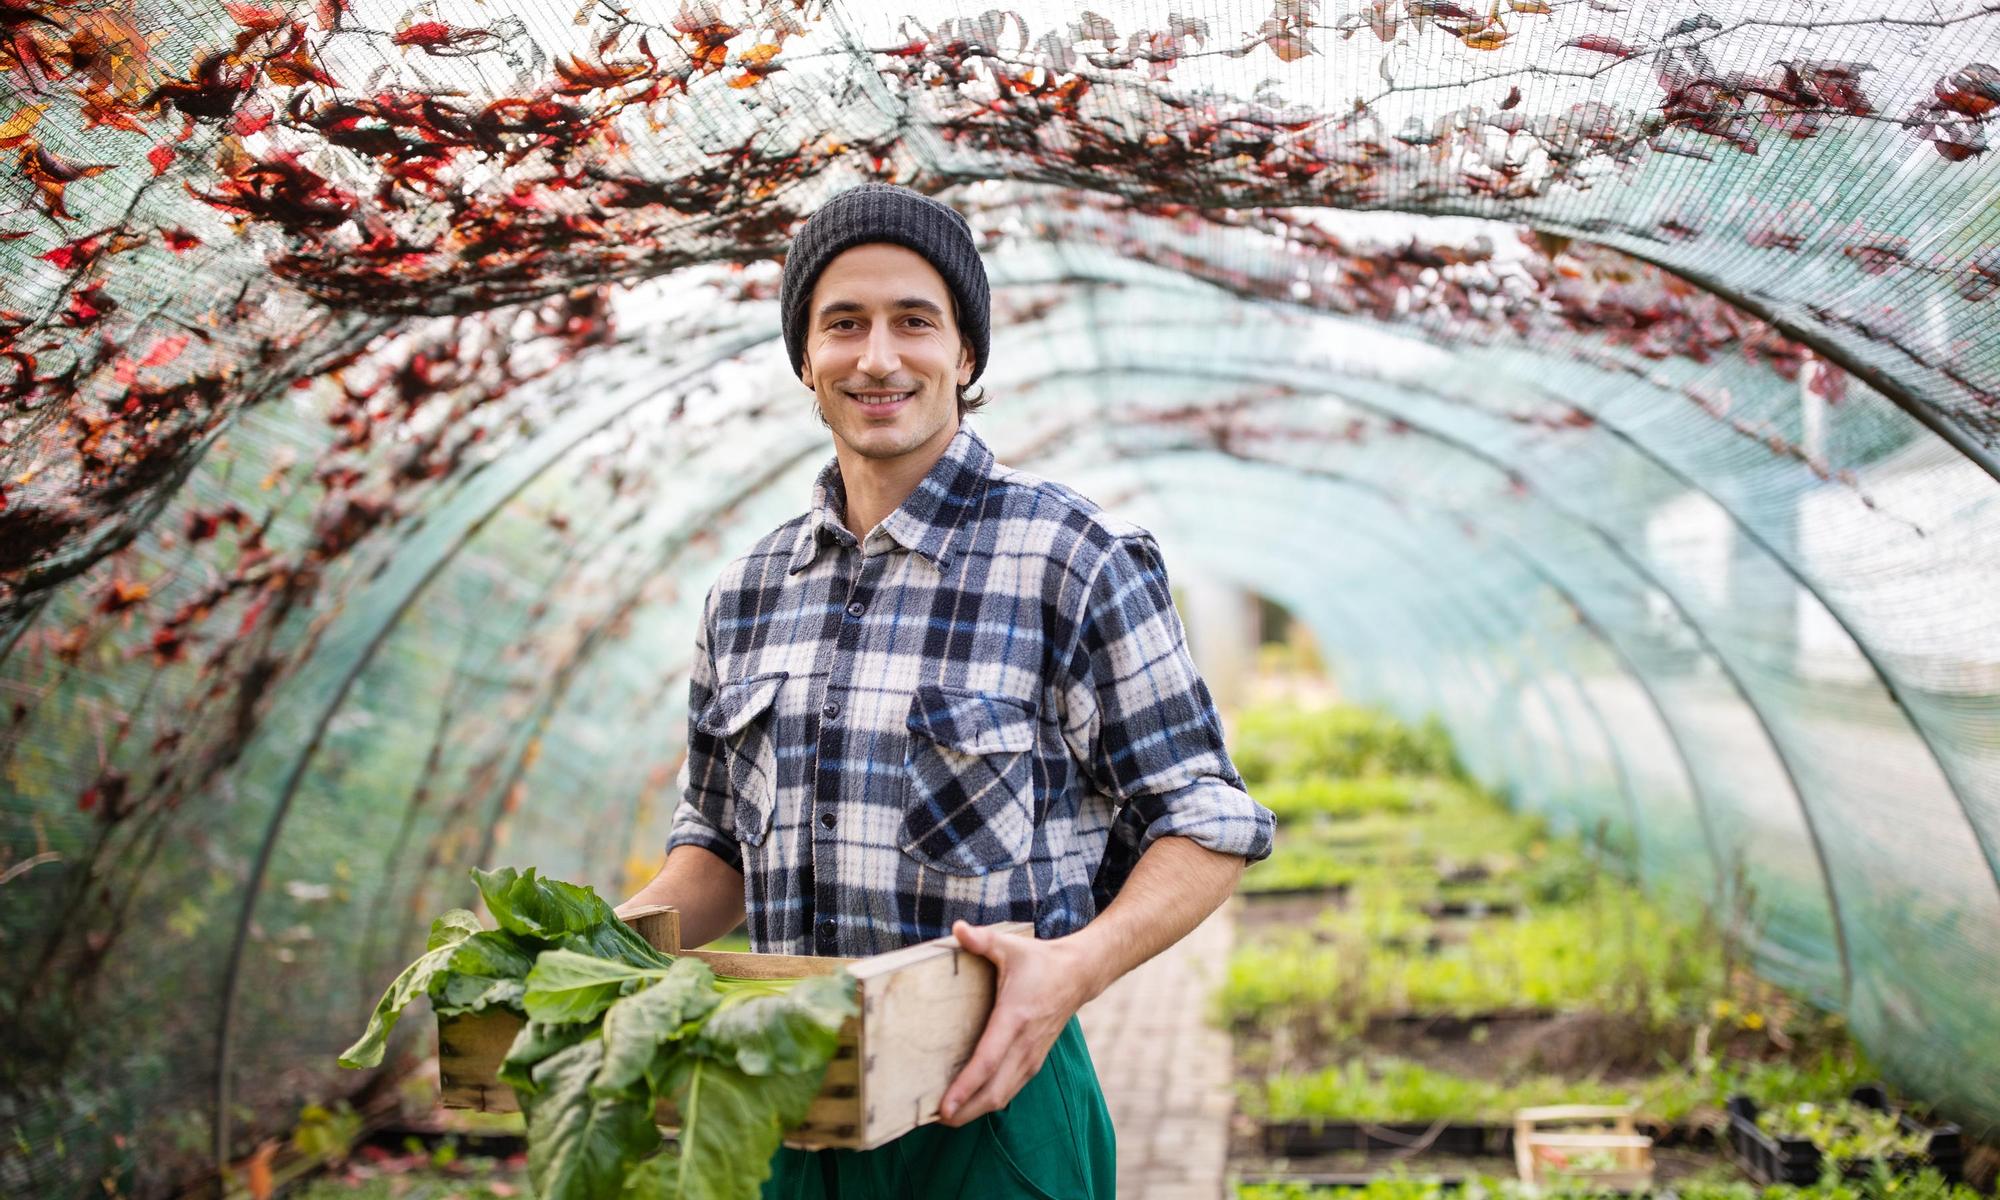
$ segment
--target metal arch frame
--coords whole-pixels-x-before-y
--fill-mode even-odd
[[[1886,398],[1890,399],[1901,407],[1910,412],[1929,427],[1931,426],[1931,421],[1925,419],[1919,412],[1930,412],[1919,403],[1915,404],[1914,407],[1910,404],[1905,402],[1911,398],[1906,394],[1900,393],[1893,387],[1883,387],[1870,378],[1870,373],[1864,366],[1863,369],[1854,371],[1857,376],[1862,378],[1884,394]],[[1820,344],[1818,339],[1809,336],[1809,331],[1802,331],[1796,335],[1802,343],[1814,346],[1815,350],[1820,350],[1827,359],[1851,370],[1855,369],[1842,360],[1844,356],[1835,348],[1832,353],[1825,352],[1825,348]],[[239,935],[236,944],[232,947],[231,962],[229,973],[230,984],[227,999],[228,1004],[233,1004],[234,996],[234,979],[236,978],[237,970],[236,964],[240,958],[240,952],[242,940],[240,922]],[[1732,302],[1736,302],[1736,298],[1721,289],[1720,285],[1716,285],[1709,281],[1696,277],[1689,280],[1697,285],[1715,293],[1723,298]],[[1781,330],[1789,333],[1794,331],[1785,328],[1781,323],[1776,320],[1768,313],[1759,313],[1755,305],[1747,304],[1741,306],[1755,315],[1765,316],[1767,320],[1771,320],[1775,327],[1781,328]],[[262,847],[260,847],[259,860],[259,869],[256,876],[261,879],[261,871],[268,858],[269,846],[268,842]],[[246,900],[245,911],[245,921],[247,921],[248,914],[251,908],[254,907],[256,889],[253,887],[251,894]],[[1992,867],[1993,854],[1990,848],[1988,848],[1989,866]],[[1802,795],[1800,795],[1801,811],[1805,811],[1806,806]],[[1886,678],[1877,667],[1878,677],[1884,678],[1885,686],[1888,686]],[[1759,716],[1760,724],[1764,724],[1768,732],[1768,724],[1764,722],[1760,711]],[[1907,706],[1902,704],[1901,696],[1897,695],[1898,703],[1904,707],[1907,714]],[[1982,465],[1988,467],[1989,471],[1993,471],[1992,464],[1982,462]],[[696,368],[697,371],[706,369],[709,364],[704,364],[700,367]],[[1705,644],[1711,645],[1705,635],[1701,637]],[[1921,726],[1913,723],[1913,727],[1920,730]],[[1725,511],[1730,511],[1734,517],[1733,511],[1724,506]],[[1975,837],[1978,832],[1976,824],[1974,827]],[[2000,472],[1995,472],[1996,478],[2000,478]],[[2000,875],[1996,875],[1996,881],[2000,881]],[[1843,961],[1845,957],[1845,949],[1843,945]],[[1678,608],[1678,598],[1676,597],[1675,602]],[[1691,624],[1689,628],[1699,628]],[[1963,804],[1963,800],[1960,796],[1961,807]],[[1794,785],[1796,789],[1796,780],[1794,777]],[[1672,595],[1671,591],[1667,591],[1667,594]],[[1790,773],[1789,766],[1787,766],[1788,774]],[[1781,562],[1783,556],[1778,556]],[[1981,841],[1983,846],[1984,839],[1982,837]],[[1598,530],[1599,534],[1602,535],[1602,531]],[[769,339],[756,339],[760,341]],[[1591,528],[1597,528],[1592,524]],[[1817,597],[1818,593],[1812,593]],[[1555,511],[1561,512],[1560,508]],[[1821,604],[1825,605],[1823,599]],[[1935,755],[1935,749],[1933,746],[1933,751]],[[1856,644],[1861,645],[1857,640]],[[1956,795],[1956,788],[1953,793]],[[1753,710],[1755,706],[1752,702]],[[1942,434],[1942,430],[1938,430]]]
[[[1603,242],[1603,232],[1594,234],[1555,223],[1534,222],[1532,228],[1605,244],[1691,285],[1755,317],[1866,384],[2000,482],[2000,456],[1973,438],[1969,432],[1939,414],[1896,374],[1871,364],[1810,326],[1798,322],[1744,290],[1697,271],[1665,261],[1660,255],[1641,249],[1621,238],[1618,243]]]
[[[1521,213],[1503,214],[1452,204],[1431,208],[1392,204],[1348,207],[1306,203],[1301,206],[1332,211],[1398,212],[1413,217],[1459,217],[1509,224],[1608,246],[1682,280],[1746,312],[1858,378],[1976,464],[1996,481],[2000,481],[2000,457],[1922,401],[1917,389],[1898,372],[1870,364],[1815,328],[1790,318],[1736,286],[1691,269],[1667,263],[1657,252],[1638,248],[1636,235],[1607,229],[1590,229],[1553,219]],[[953,183],[1004,181],[1009,175],[940,170],[924,163],[927,173]],[[1082,190],[1123,199],[1121,193],[1067,180],[1046,182],[1046,186]],[[1233,209],[1284,207],[1280,204],[1262,203],[1215,206]]]
[[[1465,620],[1451,622],[1492,640],[1509,641],[1525,636],[1538,648],[1532,655],[1519,657],[1502,674],[1503,682],[1528,677],[1527,664],[1545,665],[1575,688],[1603,742],[1619,791],[1626,803],[1635,839],[1643,834],[1644,822],[1622,758],[1594,700],[1580,686],[1564,661],[1542,649],[1537,623],[1518,617],[1507,637],[1493,639],[1494,627],[1472,619],[1481,605],[1455,602],[1438,611]],[[1407,542],[1378,535],[1365,538],[1419,579],[1433,580],[1438,595],[1456,595],[1448,582],[1454,578],[1413,552]],[[1314,476],[1333,486],[1346,486],[1365,493],[1394,512],[1408,507],[1431,508],[1435,505],[1406,505],[1404,496],[1366,479],[1350,476],[1332,477]],[[1191,446],[1186,450],[1169,452],[1174,456],[1205,457],[1208,462],[1231,464],[1254,473],[1265,473],[1270,465],[1260,460],[1244,460]],[[1559,726],[1563,708],[1555,704],[1538,680],[1530,680],[1530,685]],[[1581,780],[1576,747],[1564,738],[1564,753],[1571,763],[1571,778]],[[1120,461],[1144,464],[1169,455],[1150,452],[1117,456]],[[1465,662],[1490,663],[1490,658],[1453,655]],[[1360,536],[1360,529],[1345,526],[1337,531],[1344,536]],[[1495,608],[1514,608],[1507,596],[1500,596]],[[1491,591],[1473,593],[1482,601],[1496,598]],[[1587,625],[1589,632],[1600,641],[1604,638],[1594,625]],[[1545,583],[1545,576],[1530,569],[1530,573]],[[1496,703],[1505,692],[1495,692]]]
[[[1079,420],[1074,420],[1054,426],[1057,430],[1076,426],[1083,423]],[[1543,694],[1543,701],[1549,708],[1552,715],[1559,711],[1554,704],[1549,701]],[[1490,728],[1492,717],[1485,718],[1489,727],[1489,741],[1499,741],[1490,737]],[[1574,760],[1574,751],[1566,746],[1564,751]],[[1106,410],[1103,405],[1098,407],[1098,415],[1102,415]],[[1135,456],[1122,456],[1131,461],[1141,461]],[[1496,701],[1501,693],[1496,691]],[[1540,751],[1538,746],[1535,752],[1539,755]],[[1155,488],[1150,490],[1156,491],[1159,489]],[[1108,410],[1114,412],[1117,410]],[[1539,686],[1537,685],[1539,695]]]
[[[224,968],[223,1001],[216,1025],[216,1070],[213,1153],[218,1164],[229,1162],[231,1040],[242,960],[257,905],[281,829],[307,769],[330,724],[369,661],[380,650],[410,605],[503,506],[583,441],[663,389],[674,387],[749,349],[775,339],[766,336],[721,338],[721,344],[708,347],[708,358],[667,379],[634,390],[640,394],[622,403],[608,403],[604,410],[549,438],[561,444],[550,453],[547,461],[504,489],[458,530],[441,553],[428,564],[364,642],[355,659],[339,671],[338,680],[287,773],[244,881],[244,894]]]
[[[2000,891],[2000,839],[1989,837],[1972,815],[1964,796],[1969,786],[1939,746],[1929,727],[1917,717],[1901,684],[1854,627],[1848,613],[1830,601],[1801,569],[1707,484],[1694,477],[1602,414],[1601,406],[1587,406],[1549,396],[1541,385],[1530,379],[1516,379],[1526,392],[1588,412],[1612,438],[1655,466],[1683,486],[1706,497],[1722,511],[1735,529],[1810,596],[1821,611],[1834,621],[1865,662],[1936,766],[1985,860],[1996,887]],[[1418,325],[1408,329],[1359,314],[1335,313],[1276,300],[1249,297],[1212,284],[1186,290],[1191,294],[1219,294],[1232,297],[1247,306],[1269,305],[1339,323],[1349,322],[1438,347],[1443,352],[1451,351]],[[1462,397],[1414,382],[1371,379],[1365,376],[1349,375],[1358,385],[1415,393],[1455,407],[1463,406],[1490,419],[1492,415],[1467,404]],[[1071,280],[1034,281],[1036,287],[1052,282],[1096,287],[1110,285],[1114,280],[1081,275]],[[1106,367],[1100,369],[1142,374],[1137,368]],[[1701,279],[1683,275],[1694,287],[1707,288]],[[1717,292],[1719,298],[1736,303],[1729,293]],[[1380,413],[1380,406],[1353,401]],[[1183,376],[1189,372],[1177,370],[1159,373]],[[1673,269],[1657,262],[1652,264],[1672,273]]]
[[[1630,657],[1607,626],[1596,619],[1574,590],[1544,564],[1520,551],[1513,538],[1504,548],[1524,569],[1564,599],[1584,620],[1640,688],[1681,763],[1695,811],[1720,883],[1727,871],[1709,819],[1707,790],[1679,731],[1646,672]],[[1486,533],[1491,527],[1473,515],[1423,500],[1411,501],[1374,480],[1326,468],[1315,468],[1270,460],[1242,458],[1230,460],[1249,466],[1313,478],[1351,487],[1378,497],[1390,497],[1396,502],[1449,514]],[[1198,456],[1211,456],[1217,453],[1205,447],[1191,451]],[[1141,460],[1165,456],[1156,453],[1132,456]]]
[[[1614,535],[1589,519],[1547,500],[1546,489],[1535,489],[1547,509],[1566,522],[1589,533],[1629,571],[1665,596],[1685,627],[1707,651],[1752,714],[1785,775],[1803,819],[1821,872],[1834,920],[1834,931],[1841,961],[1843,984],[1843,1007],[1852,988],[1852,971],[1843,915],[1826,856],[1825,847],[1802,788],[1792,756],[1736,669],[1686,608],[1678,593],[1629,553]],[[1351,399],[1329,391],[1321,393],[1329,400],[1404,421],[1411,429],[1506,475],[1521,476],[1505,461],[1457,437],[1409,421],[1403,413],[1384,414],[1379,405]],[[1178,370],[1171,373],[1179,377],[1208,375],[1221,381],[1234,382],[1268,377],[1253,370],[1233,373]],[[1146,370],[1136,368],[1114,372],[1120,374],[1146,374]],[[1092,372],[1070,372],[1071,377]]]
[[[493,789],[493,804],[486,823],[478,856],[482,861],[491,852],[504,798],[527,768],[527,746],[539,736],[572,683],[574,672],[590,659],[610,626],[629,613],[632,606],[642,598],[646,585],[670,564],[692,539],[693,534],[664,542],[652,567],[632,574],[633,583],[613,598],[546,682],[536,700],[536,714],[525,722],[510,757],[514,764]],[[778,458],[747,486],[722,503],[709,507],[703,524],[690,524],[685,528],[698,531],[762,491],[822,449],[816,441],[806,451]]]
[[[1302,619],[1316,606],[1334,609],[1337,615],[1351,615],[1353,609],[1344,602],[1324,596],[1316,596],[1309,600],[1295,598],[1285,594],[1267,592],[1291,606]],[[1434,686],[1429,676],[1425,674],[1424,679],[1429,697],[1426,712],[1441,714],[1447,711],[1446,702]],[[1159,496],[1168,494],[1164,489],[1142,475],[1139,483],[1141,494]],[[1321,621],[1310,621],[1327,654],[1333,653],[1337,641],[1322,636]],[[1454,651],[1450,659],[1470,675],[1476,669],[1471,661]],[[1225,566],[1213,568],[1230,577],[1243,578]],[[1400,619],[1401,614],[1391,614]]]
[[[1854,627],[1847,613],[1829,600],[1789,557],[1778,550],[1761,532],[1706,484],[1671,462],[1593,407],[1584,409],[1616,441],[1683,486],[1704,496],[1726,515],[1732,526],[1815,601],[1818,609],[1834,621],[1867,664],[1887,696],[1931,758],[1987,866],[1996,888],[2000,891],[2000,842],[1988,837],[1972,814],[1964,796],[1969,786],[1952,764],[1927,725],[1917,717],[1901,684]],[[1420,384],[1350,375],[1345,377],[1363,388],[1409,392],[1455,407],[1463,407],[1491,421],[1492,416],[1451,393]],[[1315,392],[1389,418],[1407,420],[1407,413],[1389,411],[1380,404],[1335,391],[1316,381]],[[1525,390],[1556,402],[1537,383],[1522,380]],[[1148,373],[1146,369],[1134,367],[1097,368],[1129,374]],[[1267,370],[1242,373],[1245,379],[1267,378]],[[1192,372],[1178,369],[1156,372],[1181,377]],[[1393,328],[1377,322],[1366,322],[1370,327]],[[1366,320],[1335,315],[1334,320]],[[1233,371],[1223,378],[1238,378]]]

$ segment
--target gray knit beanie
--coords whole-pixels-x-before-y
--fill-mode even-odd
[[[958,212],[937,200],[902,186],[870,183],[834,195],[809,217],[794,239],[785,263],[780,295],[784,336],[794,375],[801,369],[806,338],[807,310],[816,281],[828,263],[845,250],[866,243],[899,244],[925,257],[943,278],[954,296],[958,329],[973,354],[973,381],[984,371],[989,348],[990,294],[986,272],[967,222]]]

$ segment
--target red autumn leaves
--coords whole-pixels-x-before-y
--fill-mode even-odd
[[[1939,155],[1952,162],[1963,162],[1987,151],[1988,145],[1985,128],[2000,109],[2000,68],[1983,62],[1969,64],[1934,83],[1932,100],[1913,109],[1907,122],[1925,135]]]

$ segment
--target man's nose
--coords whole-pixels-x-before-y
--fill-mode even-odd
[[[862,356],[857,365],[862,372],[878,378],[885,377],[895,372],[900,364],[895,345],[893,332],[887,324],[879,323],[871,328],[863,348]]]

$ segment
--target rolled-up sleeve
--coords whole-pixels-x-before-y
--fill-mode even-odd
[[[1184,836],[1211,850],[1255,862],[1269,855],[1275,830],[1274,814],[1251,798],[1226,751],[1220,717],[1190,655],[1157,543],[1148,533],[1123,535],[1106,555],[1091,584],[1064,686],[1064,738],[1093,785],[1119,805],[1117,840],[1137,835],[1130,851],[1139,855],[1161,836]]]
[[[676,807],[667,846],[668,853],[677,845],[692,844],[709,850],[740,871],[742,867],[741,847],[733,829],[733,808],[725,746],[719,738],[698,728],[697,719],[713,700],[717,679],[710,649],[709,627],[712,619],[714,595],[712,590],[698,629],[690,667],[687,718],[687,751],[676,781],[680,800]]]

